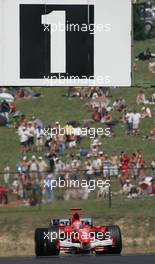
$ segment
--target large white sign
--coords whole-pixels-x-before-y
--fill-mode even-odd
[[[131,86],[131,0],[31,0],[0,0],[0,85],[3,86],[89,86]]]

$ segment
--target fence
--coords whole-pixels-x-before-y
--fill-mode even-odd
[[[74,199],[81,199],[85,200],[91,197],[93,198],[98,197],[101,192],[102,192],[104,198],[108,199],[108,204],[110,208],[112,205],[112,194],[113,192],[117,193],[121,190],[123,181],[130,179],[136,186],[138,180],[142,180],[146,177],[155,177],[155,167],[154,169],[150,167],[141,168],[129,167],[128,172],[111,167],[109,168],[105,168],[102,170],[97,170],[91,173],[87,170],[80,169],[75,171],[70,171],[63,170],[56,173],[46,172],[39,172],[35,171],[31,172],[28,171],[24,172],[0,172],[0,203],[7,202],[7,197],[2,195],[8,193],[9,199],[10,201],[15,200],[29,200],[30,204],[34,205],[37,203],[48,202],[52,201],[55,195],[55,199],[69,200]]]
[[[29,170],[25,171],[20,170],[18,171],[0,171],[0,184],[4,184],[5,182],[5,176],[9,178],[9,182],[11,185],[11,182],[13,179],[15,175],[29,175],[34,173],[37,174],[37,177],[44,176],[52,172],[48,171],[44,171],[40,172],[39,171],[31,172]],[[154,177],[155,175],[155,168],[148,166],[150,167],[146,167],[129,167],[128,170],[128,178],[131,178],[135,176],[141,172],[139,171],[142,171],[145,177]],[[104,168],[101,170],[95,170],[94,168],[94,172],[92,174],[94,177],[99,174],[100,176],[105,177],[108,176],[106,177],[114,176],[114,175],[117,176],[121,174],[122,173],[122,169],[109,166],[111,167]],[[55,171],[53,174],[57,175],[59,174],[60,176],[66,174],[66,173],[70,174],[74,174],[74,172],[70,170],[63,170],[56,173]],[[88,171],[85,169],[78,169],[74,171],[76,172],[75,173],[79,175],[85,174]],[[117,170],[117,174],[116,172]],[[106,173],[106,176],[105,175]]]

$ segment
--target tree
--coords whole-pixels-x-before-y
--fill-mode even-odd
[[[134,40],[142,40],[146,39],[147,35],[145,31],[145,25],[144,20],[139,19],[141,18],[142,9],[143,11],[144,7],[144,6],[140,4],[139,6],[139,4],[135,4],[134,6],[133,4],[133,32]]]

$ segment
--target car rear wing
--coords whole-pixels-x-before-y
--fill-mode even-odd
[[[62,225],[66,226],[71,225],[71,219],[52,219],[51,218],[50,225],[57,226],[64,226]]]
[[[82,225],[84,225],[93,226],[93,222],[92,218],[80,218]]]
[[[71,219],[67,219],[63,218],[65,219],[51,219],[50,224],[50,225],[55,226],[68,226],[72,224],[72,220]],[[93,222],[91,218],[80,218],[80,220],[82,224],[83,225],[87,225],[92,227],[93,226]]]

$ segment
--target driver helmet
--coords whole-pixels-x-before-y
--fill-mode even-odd
[[[82,223],[78,220],[74,221],[72,225],[75,230],[76,228],[76,230],[81,228],[82,227]]]

